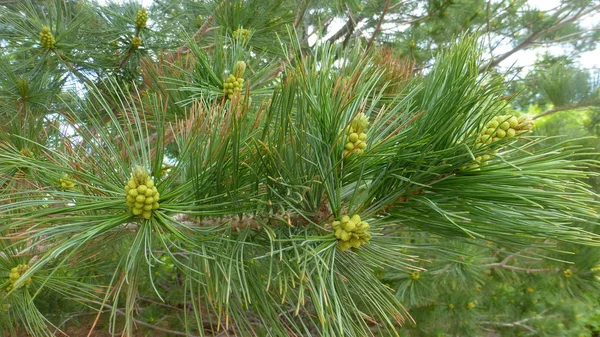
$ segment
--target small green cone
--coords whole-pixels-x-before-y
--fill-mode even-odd
[[[338,241],[338,248],[342,251],[352,248],[359,248],[360,246],[365,244],[370,240],[371,236],[370,232],[368,231],[370,227],[368,223],[364,221],[361,221],[360,215],[356,214],[351,217],[347,216],[341,217],[339,221],[334,221],[332,224],[332,228]]]
[[[136,17],[134,21],[135,25],[137,29],[142,29],[146,27],[147,23],[147,17],[148,19],[147,11],[144,7],[137,12]]]
[[[132,176],[124,188],[126,195],[126,204],[134,215],[141,215],[145,219],[150,219],[153,211],[159,208],[159,194],[153,180],[145,169],[137,165],[133,170]]]

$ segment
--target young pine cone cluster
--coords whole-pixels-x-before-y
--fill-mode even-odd
[[[142,29],[146,27],[148,17],[147,12],[148,11],[144,8],[143,8],[138,11],[135,19],[134,22],[137,29]]]
[[[368,231],[370,227],[368,223],[364,221],[361,221],[360,215],[356,214],[351,217],[346,215],[341,217],[341,220],[332,222],[332,227],[335,231],[335,235],[338,240],[338,247],[342,252],[350,248],[359,248],[360,246],[365,244],[370,240],[371,236],[370,232]]]
[[[519,117],[508,115],[503,115],[501,116],[497,116],[487,123],[480,133],[477,140],[476,148],[491,144],[507,138],[515,138],[520,135],[531,131],[533,127],[533,119],[529,116],[524,115]],[[474,163],[468,166],[468,168],[478,168],[487,165],[489,160],[497,153],[497,149],[487,154],[477,156]]]
[[[9,290],[9,291],[14,288],[14,285],[27,270],[29,270],[29,266],[25,264],[19,264],[18,266],[11,269],[9,275],[9,280],[10,284],[7,290]],[[24,281],[24,285],[29,285],[31,282],[31,278],[29,278]]]
[[[346,130],[346,140],[344,148],[344,156],[351,154],[349,153],[363,154],[367,146],[366,140],[367,138],[366,130],[369,125],[367,117],[362,113],[353,120],[350,126]]]
[[[152,215],[152,211],[159,208],[159,194],[156,187],[154,185],[154,181],[146,170],[138,166],[133,171],[132,176],[125,187],[126,197],[126,204],[134,215],[141,215],[145,219],[150,219]]]
[[[55,49],[55,43],[56,43],[55,39],[53,35],[50,31],[49,27],[45,26],[44,26],[40,32],[40,43],[41,47],[48,50]]]
[[[250,38],[250,31],[246,29],[238,29],[232,32],[232,34],[234,39],[244,41],[248,41]]]
[[[140,37],[136,36],[134,36],[133,38],[132,36],[131,44],[133,48],[134,49],[135,49],[139,48],[142,44],[142,39]]]
[[[241,92],[243,88],[244,79],[242,77],[245,71],[246,65],[244,61],[238,61],[235,66],[233,73],[228,76],[223,85],[223,92],[228,99],[232,99],[233,95]]]

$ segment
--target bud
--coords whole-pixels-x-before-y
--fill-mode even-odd
[[[29,92],[29,88],[28,81],[26,78],[18,78],[16,82],[16,86],[20,96],[23,98],[27,97]]]
[[[235,65],[234,67],[233,74],[234,75],[236,79],[242,77],[245,71],[246,67],[246,63],[243,61],[238,61]]]

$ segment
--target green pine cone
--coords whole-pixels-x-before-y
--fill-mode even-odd
[[[8,290],[10,290],[14,288],[14,283],[16,283],[25,272],[29,270],[29,266],[26,264],[19,264],[18,266],[11,269],[9,275],[9,280],[10,286],[9,284]],[[29,278],[23,282],[25,285],[29,285],[31,282],[31,278]]]
[[[136,17],[134,21],[136,28],[141,29],[145,28],[147,23],[147,18],[148,18],[147,14],[147,10],[145,8],[141,8],[137,13]]]
[[[230,74],[225,81],[223,85],[223,94],[230,100],[233,96],[233,95],[241,92],[243,88],[244,79],[240,77],[236,77],[234,74]],[[242,61],[240,62],[243,63],[243,70],[239,61],[234,70],[234,72],[239,72],[243,73],[245,69],[245,63]]]
[[[152,211],[159,208],[159,194],[153,180],[150,176],[149,173],[142,168],[138,166],[134,169],[133,174],[124,189],[126,194],[126,204],[134,215],[141,215],[145,219],[150,219],[152,215]]]
[[[131,41],[131,44],[134,49],[135,49],[139,48],[142,44],[142,39],[140,37],[136,36],[134,36]]]
[[[368,119],[362,113],[357,116],[345,130],[346,134],[347,134],[344,155],[346,156],[352,153],[359,154],[363,154],[368,144],[364,141],[367,139],[367,134],[363,131],[365,131],[369,124]]]
[[[250,39],[250,31],[246,29],[238,29],[232,32],[232,34],[234,39],[238,40],[247,41]]]
[[[40,44],[42,48],[49,50],[55,49],[55,39],[53,35],[50,31],[49,27],[45,26],[44,26],[40,32]]]
[[[350,248],[358,248],[362,245],[366,244],[370,239],[371,235],[369,231],[369,226],[367,222],[361,220],[360,216],[357,214],[351,218],[347,215],[342,217],[339,221],[334,221],[332,225],[335,235],[338,240],[338,248],[343,251],[344,251]]]

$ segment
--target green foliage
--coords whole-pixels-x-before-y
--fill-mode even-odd
[[[511,119],[502,77],[481,71],[485,59],[477,36],[434,36],[437,45],[453,45],[438,52],[429,72],[414,73],[414,62],[399,60],[358,37],[355,41],[307,45],[309,23],[326,14],[356,12],[370,25],[373,12],[384,10],[380,2],[317,3],[280,1],[158,2],[147,11],[135,3],[102,5],[58,0],[41,7],[32,2],[1,7],[2,41],[6,46],[0,58],[0,202],[0,333],[50,336],[74,323],[67,316],[81,312],[92,313],[94,327],[116,335],[135,335],[139,327],[180,335],[321,336],[476,335],[487,328],[508,336],[532,331],[514,322],[535,321],[535,331],[544,331],[555,314],[572,314],[576,307],[560,306],[547,316],[545,310],[567,296],[587,305],[585,293],[596,292],[600,237],[596,229],[598,200],[587,183],[598,163],[579,143],[517,132],[531,129],[529,117]],[[483,2],[429,1],[423,25],[452,26],[459,12],[483,6]],[[496,116],[505,116],[494,128],[495,142],[481,142],[481,133]],[[552,325],[560,331],[581,332],[585,324]],[[488,153],[495,153],[485,166],[465,168]],[[494,8],[521,7],[523,2],[500,2]],[[415,1],[395,8],[421,11]],[[553,270],[559,277],[543,277],[542,270]],[[499,131],[516,130],[514,135],[499,137]],[[524,277],[517,272],[530,270],[534,275]],[[480,318],[495,314],[501,321]],[[512,302],[524,303],[518,313]],[[427,61],[433,49],[421,55]]]

